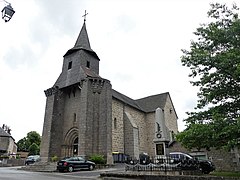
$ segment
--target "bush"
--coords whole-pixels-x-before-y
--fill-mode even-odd
[[[103,155],[93,154],[95,155],[90,156],[89,160],[97,164],[106,164],[106,161]]]
[[[51,162],[57,162],[58,161],[58,157],[56,155],[52,157],[51,158]]]

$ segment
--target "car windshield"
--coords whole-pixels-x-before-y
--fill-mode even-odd
[[[186,160],[190,159],[194,159],[193,158],[191,155],[184,153],[170,153],[170,157],[176,159],[188,159]]]
[[[81,157],[69,157],[63,160],[72,161],[86,161]]]
[[[34,159],[35,160],[39,158],[41,156],[37,155],[35,156],[28,156],[27,159]]]

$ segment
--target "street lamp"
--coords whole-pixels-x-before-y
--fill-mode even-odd
[[[11,4],[4,0],[2,1],[4,1],[6,5],[5,6],[1,12],[2,12],[2,19],[6,22],[8,22],[12,17],[15,12],[12,7]]]

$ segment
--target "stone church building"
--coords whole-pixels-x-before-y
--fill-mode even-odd
[[[69,49],[63,57],[62,71],[53,86],[45,91],[46,98],[46,105],[40,154],[43,161],[48,161],[54,156],[61,158],[68,156],[81,155],[89,156],[93,154],[100,154],[105,156],[108,164],[113,162],[113,154],[117,153],[127,155],[133,158],[138,158],[140,153],[147,153],[151,156],[167,154],[168,145],[172,140],[172,135],[178,133],[177,120],[177,115],[169,93],[168,92],[150,96],[135,100],[113,89],[110,81],[104,78],[99,75],[99,67],[100,59],[96,53],[91,48],[86,28],[86,24],[84,20],[82,28],[73,48]]]

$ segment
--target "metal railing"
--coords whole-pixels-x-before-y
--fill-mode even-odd
[[[128,171],[171,171],[180,171],[184,170],[184,171],[188,170],[192,171],[197,170],[199,170],[199,165],[198,161],[194,160],[186,160],[178,161],[168,156],[164,156],[160,157],[158,155],[158,157],[146,159],[144,160],[131,160],[125,163],[125,170]]]

